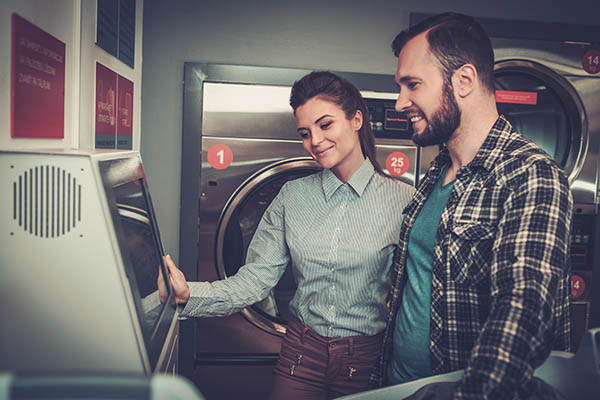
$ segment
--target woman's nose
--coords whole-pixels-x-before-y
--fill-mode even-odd
[[[324,139],[324,135],[317,129],[318,130],[314,130],[311,134],[311,144],[312,146],[316,146],[320,144],[323,140]]]

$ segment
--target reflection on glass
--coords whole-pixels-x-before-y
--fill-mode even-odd
[[[278,193],[285,182],[315,173],[315,169],[296,169],[276,176],[256,187],[240,204],[231,217],[226,227],[223,254],[226,276],[233,276],[244,263],[248,247],[256,229],[264,212]],[[278,283],[271,291],[266,299],[252,306],[255,311],[279,323],[286,324],[289,317],[289,310],[288,305],[295,293],[297,285],[291,266],[289,265]]]
[[[561,166],[565,166],[570,150],[571,137],[573,133],[564,104],[558,94],[541,80],[526,74],[515,72],[501,72],[496,74],[496,89],[538,94],[536,104],[497,103],[499,113],[505,115],[515,130],[535,142]]]
[[[134,276],[129,278],[137,289],[137,293],[133,291],[135,296],[139,296],[144,314],[145,329],[151,332],[155,325],[160,314],[161,305],[158,299],[157,286],[158,270],[162,266],[161,257],[154,237],[147,204],[142,187],[142,181],[134,181],[122,185],[115,188],[115,192],[124,242],[126,246],[130,263],[133,269]]]

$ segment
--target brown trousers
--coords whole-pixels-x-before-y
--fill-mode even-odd
[[[344,338],[327,338],[319,335],[296,319],[292,317],[289,322],[286,334],[283,341],[279,360],[274,371],[274,384],[270,399],[275,400],[314,400],[331,399],[367,390],[370,376],[378,357],[383,337],[383,333],[373,336],[359,336]]]

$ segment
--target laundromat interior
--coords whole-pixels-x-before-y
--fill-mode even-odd
[[[215,281],[233,276],[244,264],[248,246],[266,209],[286,182],[318,172],[323,168],[305,152],[289,102],[292,84],[315,69],[331,71],[357,85],[367,105],[378,161],[388,174],[416,188],[439,150],[437,146],[420,147],[411,140],[412,126],[406,115],[394,109],[399,90],[394,78],[398,61],[390,45],[399,32],[432,15],[450,11],[471,15],[484,27],[492,42],[497,108],[517,130],[540,146],[563,169],[574,202],[570,236],[572,354],[550,356],[537,375],[572,394],[576,386],[600,389],[600,5],[594,0],[555,1],[397,0],[349,1],[227,0],[4,0],[0,3],[1,31],[0,98],[1,240],[0,298],[4,319],[0,327],[0,399],[81,398],[267,399],[289,317],[288,305],[297,288],[290,266],[266,299],[226,317],[183,317],[168,284],[168,301],[150,308],[157,295],[158,270],[166,272],[162,256],[168,254],[189,281]],[[389,390],[361,398],[398,398]]]

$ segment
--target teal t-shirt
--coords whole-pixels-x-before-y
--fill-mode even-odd
[[[406,265],[407,279],[403,292],[401,305],[397,313],[393,336],[393,354],[392,361],[389,365],[388,380],[390,384],[402,383],[432,375],[429,350],[430,309],[431,297],[431,282],[435,240],[442,213],[452,192],[454,181],[442,187],[442,181],[446,171],[446,167],[418,215],[410,232],[409,236],[407,260]]]

